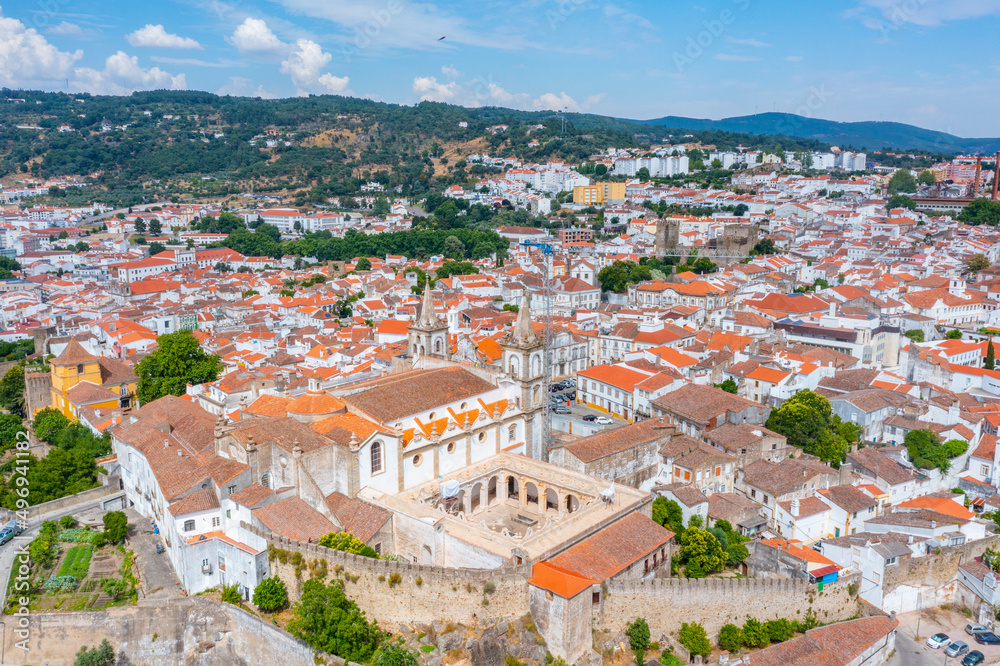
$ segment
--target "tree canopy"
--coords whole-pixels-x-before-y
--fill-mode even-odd
[[[1000,222],[1000,202],[990,200],[986,198],[981,197],[975,199],[970,203],[959,213],[958,220],[964,223],[975,226],[982,225],[997,226]]]
[[[301,598],[292,608],[292,618],[288,625],[288,631],[317,649],[353,662],[364,663],[370,661],[383,636],[375,622],[368,622],[364,612],[344,593],[342,581],[336,580],[327,585],[321,579],[313,578],[303,584]]]
[[[861,433],[855,424],[842,422],[838,416],[834,415],[828,399],[810,390],[802,390],[795,394],[772,412],[765,426],[785,436],[790,444],[818,457],[836,467],[842,462],[852,442],[858,441]]]
[[[929,469],[936,468],[947,474],[951,464],[950,460],[964,453],[968,445],[967,441],[956,439],[950,440],[942,444],[938,435],[930,430],[912,430],[905,435],[904,442],[909,458],[918,469]]]
[[[205,352],[190,331],[182,330],[174,333],[158,336],[156,349],[138,364],[137,373],[139,377],[138,390],[138,398],[141,404],[146,404],[166,395],[183,395],[188,384],[194,385],[215,381],[224,367],[218,357]]]
[[[652,279],[651,270],[649,266],[627,261],[615,261],[612,265],[604,267],[598,274],[598,279],[601,285],[602,291],[609,291],[617,293],[624,293],[630,284]]]

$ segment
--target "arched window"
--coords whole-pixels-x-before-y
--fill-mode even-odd
[[[266,488],[271,488],[271,478],[269,473],[264,473],[261,477],[260,484]]]
[[[510,356],[510,374],[516,377],[518,374],[519,365],[517,356]]]
[[[382,446],[381,442],[373,442],[371,449],[371,474],[380,473],[383,469],[383,465]]]
[[[434,342],[434,353],[439,355],[442,351],[442,341],[440,338],[436,338]]]
[[[536,376],[541,373],[541,359],[540,355],[534,355],[532,358],[532,375]]]
[[[508,434],[508,442],[514,442],[517,438],[517,423],[510,426]]]

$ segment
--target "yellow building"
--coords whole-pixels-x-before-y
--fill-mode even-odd
[[[626,197],[626,184],[623,182],[606,182],[583,186],[575,186],[573,192],[573,204],[594,205],[601,205],[613,202],[623,202]]]
[[[71,339],[59,356],[51,361],[51,406],[71,419],[78,419],[81,407],[97,410],[109,410],[133,407],[138,379],[131,367],[117,360],[98,357],[91,354],[75,339]]]

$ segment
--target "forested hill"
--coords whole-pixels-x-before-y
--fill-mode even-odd
[[[839,122],[784,113],[763,113],[753,115],[712,120],[670,116],[642,122],[646,124],[671,128],[685,128],[693,130],[707,130],[711,129],[733,132],[772,135],[793,135],[834,145],[849,146],[870,151],[888,148],[896,150],[916,150],[953,153],[969,152],[989,155],[1000,149],[1000,138],[966,138],[896,122]]]
[[[820,142],[779,137],[757,137],[709,129],[677,136],[661,128],[588,114],[566,114],[566,131],[554,112],[531,112],[492,107],[474,109],[430,102],[407,106],[339,96],[315,96],[275,100],[229,97],[194,91],[143,91],[125,97],[3,90],[0,99],[0,177],[7,181],[23,171],[42,177],[100,172],[95,189],[112,204],[134,204],[176,194],[200,196],[225,195],[247,190],[305,190],[317,202],[331,196],[356,194],[367,179],[402,188],[403,195],[421,196],[454,183],[467,183],[490,170],[466,163],[465,156],[478,152],[536,161],[563,159],[576,162],[612,147],[636,147],[661,142],[698,140],[725,148],[743,145],[794,150],[825,147]],[[489,128],[503,124],[509,129],[492,133]]]

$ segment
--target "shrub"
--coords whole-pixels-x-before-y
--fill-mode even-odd
[[[75,657],[74,666],[113,666],[116,662],[115,651],[107,639],[103,639],[99,646],[89,649],[85,645],[77,652]]]
[[[391,573],[388,580],[390,587],[393,587],[401,582],[401,575],[398,573]]]
[[[719,646],[724,650],[734,653],[738,652],[744,641],[743,633],[740,627],[730,623],[725,625],[720,629],[719,638]]]
[[[243,603],[243,598],[240,592],[238,584],[234,583],[229,585],[223,585],[221,589],[221,600],[225,603],[236,605]]]
[[[314,648],[353,662],[365,663],[371,660],[382,637],[382,633],[374,622],[369,622],[354,601],[346,597],[340,580],[327,585],[318,579],[310,579],[303,584],[301,600],[292,607],[292,618],[287,627],[291,634],[307,642]]]
[[[252,601],[261,610],[267,612],[272,612],[285,608],[288,604],[288,598],[286,586],[280,578],[276,577],[270,577],[263,580],[258,584],[254,591]]]
[[[374,559],[378,559],[378,555],[375,550],[368,546],[362,541],[349,532],[340,532],[325,535],[319,539],[318,545]]]
[[[771,642],[782,642],[791,638],[795,632],[795,627],[788,619],[778,619],[766,622],[765,626]]]
[[[698,623],[683,623],[679,635],[679,642],[693,655],[700,655],[706,658],[711,652],[711,645],[704,627]]]
[[[374,666],[418,666],[418,662],[415,656],[405,645],[401,638],[396,642],[388,641],[384,641],[380,646],[376,652],[373,660]]]
[[[105,514],[103,519],[104,527],[104,533],[108,541],[115,543],[124,541],[128,531],[128,520],[126,514],[121,511],[112,511]]]
[[[764,647],[770,643],[770,635],[765,625],[755,618],[748,617],[742,629],[744,641],[745,645],[752,648]]]
[[[77,522],[71,515],[67,515],[60,518],[59,523],[60,526],[65,529],[71,529],[77,526]]]
[[[484,593],[488,595],[495,592],[495,583],[492,581],[487,581],[484,585]]]
[[[639,617],[627,626],[626,632],[629,638],[630,647],[634,653],[637,665],[645,662],[645,653],[649,649],[650,641],[650,632],[646,619]]]

